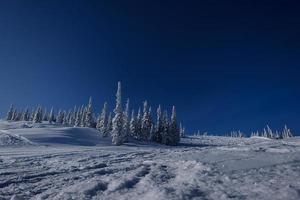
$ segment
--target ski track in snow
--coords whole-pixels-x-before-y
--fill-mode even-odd
[[[46,146],[40,145],[13,147],[0,147],[0,199],[113,199],[221,199],[300,199],[300,138],[296,138],[284,140],[269,140],[258,138],[247,139],[216,137],[191,137],[182,139],[181,145],[176,147],[167,147],[158,145],[132,144],[117,147],[109,145],[83,146],[62,145]]]

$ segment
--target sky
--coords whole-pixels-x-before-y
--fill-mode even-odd
[[[263,0],[225,1],[218,0],[186,1],[146,1],[130,0],[100,1],[92,0],[72,1],[58,0],[48,1],[26,0],[0,1],[0,115],[4,117],[10,104],[14,103],[19,108],[27,106],[32,107],[39,104],[48,107],[68,109],[76,105],[86,104],[90,95],[93,97],[96,112],[100,111],[104,101],[108,101],[110,109],[114,108],[117,80],[122,82],[123,100],[130,98],[131,108],[137,109],[146,99],[155,110],[160,103],[164,109],[171,110],[172,105],[176,105],[178,118],[185,126],[189,133],[197,131],[215,134],[224,134],[236,129],[248,133],[262,129],[266,124],[275,129],[282,129],[286,123],[296,134],[300,134],[300,4],[298,0],[267,1]]]

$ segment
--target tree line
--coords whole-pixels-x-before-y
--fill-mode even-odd
[[[132,109],[130,114],[129,98],[126,102],[124,109],[122,103],[121,84],[119,81],[116,96],[116,104],[113,113],[109,111],[107,102],[104,103],[101,113],[96,117],[93,107],[92,98],[90,97],[89,102],[87,106],[75,107],[68,111],[62,110],[60,109],[56,115],[52,106],[50,112],[40,106],[30,112],[28,108],[21,110],[16,109],[13,104],[10,107],[6,119],[9,121],[31,121],[34,123],[40,123],[46,121],[52,124],[59,124],[74,127],[83,127],[96,128],[103,137],[112,136],[112,144],[119,145],[128,142],[130,138],[142,141],[148,141],[155,142],[167,145],[176,145],[180,142],[180,138],[185,136],[185,129],[181,124],[178,124],[175,106],[172,109],[171,117],[169,119],[167,110],[162,111],[160,104],[156,111],[156,120],[153,120],[152,111],[147,101],[143,101],[143,110],[139,108],[137,113]]]

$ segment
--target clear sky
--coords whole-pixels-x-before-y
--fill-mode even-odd
[[[261,129],[267,124],[276,129],[282,128],[285,123],[295,132],[300,133],[300,6],[299,0],[267,1],[263,0],[225,1],[210,0],[194,1],[140,1],[122,0],[118,1],[60,0],[38,1],[40,0],[0,1],[0,114],[4,116],[11,102],[20,107],[38,105],[67,109],[87,102],[89,95],[93,96],[97,112],[105,100],[113,107],[117,81],[122,81],[124,101],[128,96],[135,110],[146,98],[155,109],[159,103],[169,110],[173,104],[177,106],[178,116],[187,127],[189,132],[197,130],[215,133],[223,133],[239,129],[248,133],[253,130]]]

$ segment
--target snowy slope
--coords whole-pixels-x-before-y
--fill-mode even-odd
[[[105,138],[100,137],[99,133],[96,129],[84,128],[59,127],[57,128],[35,128],[17,129],[7,130],[7,133],[11,133],[20,135],[35,143],[43,145],[65,145],[88,146],[94,146],[98,144],[106,144],[106,143],[110,144],[110,138],[103,139]]]
[[[0,199],[18,198],[23,199],[153,199],[280,199],[300,199],[300,138],[294,138],[286,140],[271,140],[259,138],[249,138],[201,137],[191,137],[183,139],[180,146],[172,147],[157,145],[129,143],[123,146],[112,146],[109,141],[98,136],[95,130],[83,128],[44,127],[31,129],[27,128],[7,130],[8,134],[14,134],[28,139],[38,145],[12,147],[0,147]]]

